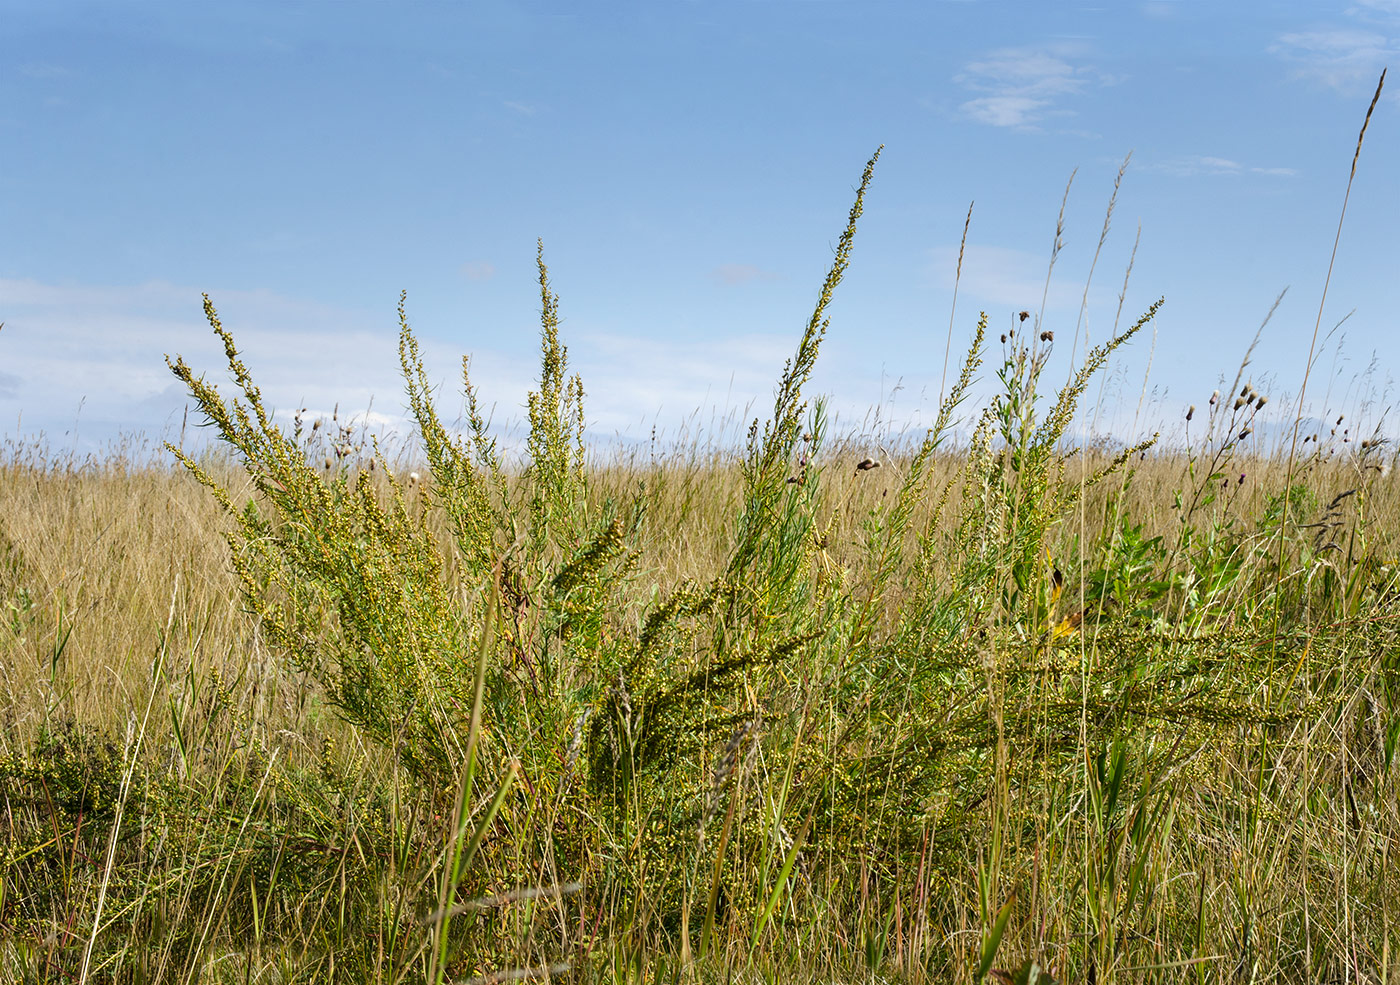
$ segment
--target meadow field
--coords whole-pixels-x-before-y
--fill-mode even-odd
[[[825,329],[825,310],[849,262],[872,159],[815,310],[766,411],[739,442],[609,451],[584,445],[586,382],[570,376],[541,255],[541,361],[523,455],[505,454],[473,400],[460,429],[445,424],[402,305],[399,349],[417,443],[389,452],[338,420],[276,421],[207,298],[208,321],[225,341],[232,388],[214,389],[213,368],[170,361],[219,440],[196,452],[133,445],[86,458],[11,439],[0,461],[0,796],[0,979],[18,982],[827,982],[1391,982],[1400,979],[1400,639],[1400,489],[1379,414],[1297,421],[1293,402],[1254,389],[1248,367],[1212,397],[1210,380],[1180,433],[1134,445],[1076,439],[1086,390],[1158,310],[1134,313],[1061,384],[1044,377],[1054,329],[1029,312],[1008,331],[972,323],[935,426],[901,441],[830,431],[824,401],[805,392]]]

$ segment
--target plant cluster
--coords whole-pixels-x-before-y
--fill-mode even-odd
[[[1044,384],[1055,334],[1023,312],[1003,338],[996,393],[981,412],[962,412],[988,351],[985,313],[931,429],[880,461],[830,441],[825,403],[806,394],[879,152],[867,164],[833,262],[766,420],[753,420],[737,462],[621,468],[591,461],[584,443],[584,390],[559,335],[559,309],[540,247],[541,367],[521,466],[502,456],[463,361],[466,429],[445,425],[401,298],[398,353],[424,465],[397,461],[349,427],[279,426],[207,296],[204,313],[224,346],[235,393],[227,397],[179,357],[169,360],[230,457],[169,450],[219,507],[245,649],[214,664],[177,584],[137,701],[104,728],[63,717],[65,656],[82,596],[44,590],[20,537],[0,528],[7,671],[49,661],[41,729],[0,751],[7,842],[0,880],[0,966],[18,980],[504,981],[516,977],[688,980],[743,969],[770,980],[872,973],[941,981],[1277,980],[1384,977],[1394,952],[1397,715],[1396,586],[1379,433],[1343,465],[1313,453],[1287,468],[1244,451],[1268,399],[1249,386],[1211,402],[1209,436],[1180,454],[1160,452],[1151,438],[1112,450],[1078,446],[1072,426],[1089,383],[1164,303],[1087,353],[1058,391]],[[2,488],[33,471],[11,462]],[[1171,507],[1145,481],[1165,476]]]

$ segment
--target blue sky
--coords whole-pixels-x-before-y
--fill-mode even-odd
[[[1088,6],[1053,3],[776,0],[624,3],[0,3],[0,75],[0,432],[13,441],[43,433],[59,448],[178,430],[187,399],[163,363],[170,352],[221,378],[221,353],[202,318],[200,292],[209,292],[278,411],[360,415],[392,427],[405,407],[397,372],[395,304],[402,289],[449,417],[459,411],[458,365],[463,353],[498,421],[518,419],[535,372],[539,325],[534,242],[543,240],[573,365],[584,377],[590,429],[599,440],[761,412],[811,310],[867,157],[885,145],[814,384],[851,428],[876,411],[895,427],[928,423],[943,375],[958,246],[969,204],[975,202],[952,334],[955,359],[983,309],[998,333],[1021,308],[1039,309],[1060,203],[1072,173],[1063,246],[1049,290],[1044,326],[1057,332],[1050,376],[1069,373],[1074,338],[1102,341],[1112,330],[1134,240],[1142,232],[1124,302],[1125,322],[1165,295],[1156,327],[1111,367],[1099,425],[1126,438],[1176,423],[1235,370],[1278,293],[1289,289],[1245,372],[1282,413],[1304,370],[1356,137],[1380,71],[1400,47],[1400,2],[1158,2]],[[1367,135],[1324,316],[1309,412],[1389,404],[1400,304],[1397,78],[1381,102]],[[1131,151],[1108,238],[1088,280],[1115,174]]]

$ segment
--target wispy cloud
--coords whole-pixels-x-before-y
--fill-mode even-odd
[[[472,282],[484,282],[494,278],[496,271],[494,264],[483,260],[472,260],[463,263],[459,269],[463,277]]]
[[[1349,27],[1337,27],[1283,34],[1268,50],[1292,65],[1294,77],[1311,81],[1349,94],[1373,86],[1383,66],[1400,52],[1394,40],[1376,31]]]
[[[70,72],[66,67],[49,63],[27,63],[17,67],[16,71],[23,76],[34,79],[54,79],[68,76]]]
[[[1247,165],[1237,161],[1217,156],[1203,155],[1185,155],[1164,160],[1144,162],[1142,166],[1146,170],[1164,173],[1179,177],[1255,175],[1282,177],[1292,177],[1298,174],[1297,170],[1289,167]]]
[[[55,439],[75,432],[86,449],[132,434],[176,437],[186,416],[191,426],[201,419],[190,398],[165,365],[165,354],[178,354],[231,398],[223,348],[202,317],[199,289],[159,282],[121,286],[73,285],[0,278],[0,297],[5,297],[4,368],[0,375],[0,424],[10,433],[18,420],[26,436],[43,431]],[[339,409],[339,419],[402,438],[413,430],[405,414],[394,327],[374,315],[261,291],[219,290],[210,293],[277,421],[285,426],[302,407],[307,421]],[[641,437],[656,420],[668,434],[698,413],[732,426],[758,398],[767,399],[793,344],[788,334],[668,340],[595,332],[575,326],[569,340],[571,362],[587,383],[586,413],[590,435],[604,442],[619,434]],[[468,372],[504,449],[517,450],[524,423],[524,405],[538,369],[534,359],[473,344]],[[463,348],[448,339],[418,337],[429,380],[443,384],[437,395],[439,414],[451,428],[462,412],[459,369]],[[212,437],[191,427],[187,440]]]
[[[710,270],[710,276],[715,280],[725,285],[736,285],[758,281],[773,281],[779,279],[779,275],[750,264],[727,263]]]
[[[122,432],[158,434],[181,420],[189,398],[165,366],[165,354],[182,354],[196,371],[219,380],[227,363],[221,346],[202,318],[199,290],[160,282],[122,286],[66,285],[0,278],[0,295],[6,298],[6,368],[11,374],[0,387],[0,418],[9,426],[22,419],[25,430],[62,431],[78,421],[81,432],[96,440],[110,440]],[[402,403],[391,331],[374,327],[364,314],[260,291],[221,290],[212,295],[225,325],[231,329],[270,406],[288,416],[299,407],[342,407],[342,419],[374,411],[393,413]]]
[[[1146,17],[1161,20],[1170,19],[1176,17],[1180,11],[1178,4],[1172,0],[1148,0],[1140,6],[1140,12]]]
[[[527,103],[510,100],[506,100],[502,105],[516,113],[528,117],[536,115],[537,111],[536,107]]]
[[[1031,128],[1050,115],[1072,115],[1062,104],[1066,98],[1083,92],[1092,86],[1110,84],[1112,79],[1086,63],[1089,48],[1081,42],[1061,41],[1037,47],[1002,48],[968,64],[953,80],[968,92],[980,94],[960,104],[961,111],[973,120],[993,126]]]
[[[1400,0],[1358,0],[1359,6],[1348,10],[1349,14],[1357,15],[1377,11],[1383,14],[1400,15]]]
[[[570,349],[571,358],[577,354],[579,370],[588,387],[589,402],[586,408],[590,428],[601,437],[620,433],[638,435],[638,425],[657,416],[673,425],[694,415],[723,417],[746,413],[755,400],[768,398],[785,360],[792,355],[792,339],[785,335],[755,335],[697,340],[653,338],[584,332]]]
[[[961,277],[958,281],[960,297],[993,311],[1026,309],[1038,311],[1045,288],[1048,256],[1015,248],[968,244],[964,252]],[[1074,283],[1072,273],[1061,263],[1051,281],[1046,301],[1048,308],[1073,310],[1081,303],[1084,285]],[[957,269],[958,247],[948,246],[932,249],[927,270],[931,281],[946,289],[953,286]],[[1094,288],[1090,293],[1090,301],[1103,300]]]

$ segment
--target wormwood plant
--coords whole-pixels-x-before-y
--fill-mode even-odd
[[[227,403],[180,359],[170,366],[243,461],[260,495],[239,507],[192,457],[174,451],[235,520],[228,541],[246,599],[272,642],[317,682],[344,716],[431,786],[448,790],[463,758],[472,665],[462,655],[490,648],[485,686],[488,770],[519,759],[535,798],[502,808],[544,857],[578,848],[576,826],[586,815],[603,820],[617,846],[631,845],[627,872],[640,879],[653,852],[705,862],[650,881],[661,912],[709,893],[706,928],[738,873],[721,862],[734,840],[749,837],[780,857],[795,851],[785,817],[795,808],[822,814],[814,830],[828,840],[898,844],[912,834],[932,797],[982,761],[991,727],[1004,733],[1002,683],[983,687],[984,656],[967,634],[992,629],[1033,644],[1048,627],[1046,535],[1089,487],[1146,445],[1127,449],[1085,483],[1066,483],[1063,437],[1089,379],[1158,309],[1090,354],[1042,421],[1035,413],[1045,349],[1014,341],[998,373],[1003,392],[979,418],[961,477],[957,524],[946,540],[937,523],[956,486],[949,482],[921,533],[911,539],[909,520],[925,496],[927,471],[982,360],[985,315],[939,416],[910,461],[893,504],[873,511],[865,529],[866,575],[855,580],[829,563],[823,488],[825,408],[802,397],[829,323],[824,313],[847,268],[878,151],[867,165],[834,260],[794,356],[783,370],[768,423],[753,422],[742,464],[743,499],[724,571],[707,585],[683,584],[655,602],[638,625],[622,618],[626,587],[642,556],[635,542],[646,500],[591,501],[582,445],[583,385],[570,375],[541,248],[541,377],[530,399],[526,468],[512,479],[481,414],[464,360],[468,434],[451,435],[437,416],[426,371],[400,301],[400,356],[410,406],[433,474],[416,512],[382,454],[374,459],[383,478],[344,466],[323,475],[276,425],[207,298],[206,311],[242,396]],[[808,742],[811,700],[784,669],[803,653],[803,677],[827,682],[843,725]],[[762,743],[770,770],[787,777],[764,811],[738,810],[746,757]],[[487,588],[499,584],[500,633],[483,643]],[[438,508],[450,521],[453,554],[445,557],[426,520]],[[929,577],[942,550],[959,558],[946,582]],[[704,749],[723,741],[727,766],[706,770]],[[885,596],[899,585],[903,605],[891,614]],[[539,811],[555,819],[539,842]],[[718,840],[705,830],[724,816]],[[900,793],[885,791],[897,771]]]
[[[225,347],[230,372],[244,398],[227,401],[179,357],[169,363],[225,442],[240,455],[259,495],[240,506],[196,459],[171,445],[169,450],[220,502],[235,525],[226,537],[245,598],[270,641],[320,684],[349,721],[398,754],[411,771],[441,783],[462,759],[466,709],[470,708],[470,659],[479,629],[468,605],[452,593],[442,575],[442,560],[421,515],[410,513],[400,484],[391,476],[385,497],[376,492],[368,471],[353,473],[346,467],[324,477],[296,444],[273,422],[232,338],[206,295],[205,315]]]

